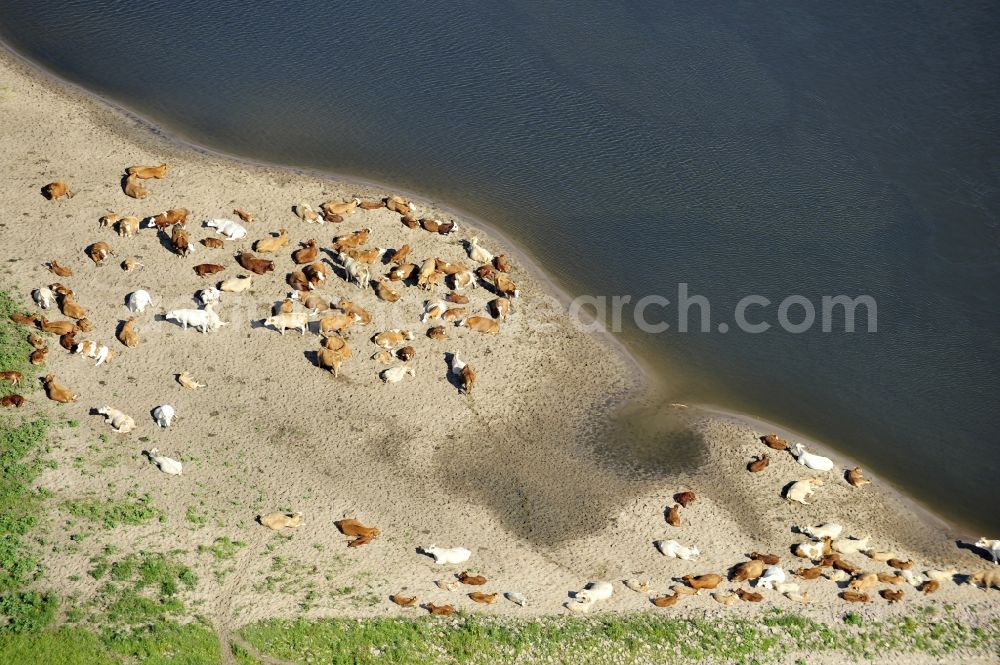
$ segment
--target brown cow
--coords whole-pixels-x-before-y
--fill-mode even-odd
[[[760,560],[753,560],[741,563],[735,566],[732,573],[731,580],[735,582],[743,582],[760,578],[763,574],[764,570],[764,562]]]
[[[696,496],[694,492],[690,491],[684,491],[678,493],[674,495],[674,500],[682,506],[680,507],[686,508],[692,503],[696,500]]]
[[[735,592],[738,597],[742,600],[748,602],[760,602],[764,599],[763,595],[758,592],[750,592],[743,589],[737,589]]]
[[[681,527],[680,504],[674,504],[666,513],[665,520],[668,524],[674,527]]]
[[[187,256],[191,251],[190,239],[187,232],[182,225],[179,224],[174,226],[171,235],[171,242],[176,253],[180,256]]]
[[[209,276],[224,270],[224,266],[217,264],[200,264],[193,267],[194,272],[200,277]]]
[[[298,265],[308,264],[314,261],[318,254],[318,249],[316,239],[310,239],[299,249],[295,250],[292,254],[293,262]]]
[[[471,592],[467,596],[475,602],[485,604],[491,604],[495,602],[500,595],[497,593],[488,594],[481,592]]]
[[[375,527],[366,527],[357,520],[352,518],[335,521],[335,526],[345,535],[355,539],[348,543],[348,547],[355,547],[370,543],[374,539],[380,535],[380,530]]]
[[[126,169],[126,173],[130,176],[134,176],[139,179],[163,179],[170,167],[166,162],[157,166],[131,166]]]
[[[273,261],[264,259],[257,258],[253,253],[246,251],[241,251],[236,258],[240,266],[249,271],[259,275],[263,275],[276,269]]]
[[[781,439],[774,434],[769,434],[761,437],[761,440],[769,447],[776,450],[788,450],[788,444],[786,440]]]
[[[7,395],[0,399],[0,406],[9,407],[21,408],[26,401],[23,396],[15,394]]]
[[[50,271],[57,275],[61,277],[69,277],[73,276],[73,271],[69,268],[61,265],[55,260],[49,262],[47,266]]]
[[[681,578],[687,585],[696,590],[705,589],[711,590],[716,588],[723,580],[722,576],[713,573],[695,576],[691,575],[686,575]]]
[[[417,596],[411,597],[406,597],[398,594],[394,594],[389,597],[392,602],[400,606],[405,607],[411,607],[416,605],[418,601]]]
[[[256,251],[260,253],[273,253],[285,246],[289,243],[288,233],[287,229],[280,229],[277,236],[271,236],[258,240],[255,245]]]
[[[470,575],[468,571],[464,571],[457,576],[458,580],[464,584],[479,586],[487,584],[487,579],[480,575]]]
[[[67,403],[76,401],[78,395],[74,393],[68,388],[59,384],[51,373],[42,379],[47,395],[50,400],[62,403]]]
[[[109,245],[103,241],[94,243],[87,248],[87,254],[96,265],[101,265],[109,256],[113,256],[116,254]]]
[[[158,229],[163,229],[178,224],[186,224],[189,211],[184,208],[173,208],[160,213],[150,218],[149,222],[151,226],[155,226]]]
[[[148,190],[141,185],[139,179],[136,175],[128,175],[125,179],[123,185],[123,192],[129,197],[137,199],[144,199],[148,194]]]
[[[54,181],[44,186],[42,189],[43,196],[49,200],[57,200],[64,197],[67,198],[71,198],[75,195],[70,189],[68,184],[63,181]]]
[[[456,322],[456,325],[460,327],[466,327],[477,332],[495,334],[499,334],[500,330],[499,323],[495,320],[479,316],[473,316]]]
[[[769,466],[770,459],[767,454],[762,454],[747,465],[748,470],[752,473],[757,473],[762,471]]]

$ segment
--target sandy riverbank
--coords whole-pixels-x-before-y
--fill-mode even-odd
[[[98,101],[38,76],[5,53],[0,60],[0,103],[6,127],[0,210],[0,241],[6,260],[0,284],[28,304],[32,288],[60,280],[75,291],[96,329],[85,337],[110,344],[117,356],[99,369],[53,345],[46,370],[81,395],[78,403],[57,407],[35,392],[29,406],[82,425],[64,430],[52,453],[58,465],[40,480],[61,499],[149,492],[167,521],[97,532],[79,542],[70,537],[83,527],[55,508],[42,524],[50,539],[45,583],[85,600],[96,588],[86,569],[107,544],[125,552],[176,550],[202,574],[191,601],[220,625],[240,625],[265,617],[298,615],[306,584],[320,591],[306,615],[380,616],[407,613],[386,600],[397,591],[475,611],[521,615],[559,613],[569,591],[590,580],[649,577],[658,592],[680,574],[724,571],[752,550],[776,552],[786,568],[802,565],[789,554],[792,525],[834,520],[923,567],[953,565],[966,572],[986,565],[975,553],[957,549],[946,531],[925,528],[910,507],[877,483],[856,491],[831,472],[812,506],[789,505],[779,495],[785,483],[815,475],[777,453],[768,471],[751,477],[743,467],[764,450],[755,426],[680,408],[670,413],[672,426],[689,433],[677,443],[701,462],[668,477],[627,473],[628,463],[614,464],[604,439],[611,410],[641,387],[641,373],[608,339],[582,332],[561,310],[550,286],[515,253],[512,276],[524,293],[497,338],[454,328],[448,341],[428,340],[418,319],[426,293],[410,286],[392,306],[336,278],[320,292],[332,300],[348,297],[371,311],[377,323],[351,334],[355,352],[338,380],[313,365],[307,354],[319,348],[317,335],[279,334],[255,324],[289,291],[282,278],[293,267],[288,252],[310,237],[327,247],[335,235],[371,226],[373,247],[412,246],[414,257],[467,261],[460,241],[473,235],[463,218],[460,232],[447,238],[405,228],[388,210],[351,213],[341,225],[308,225],[291,214],[291,206],[353,195],[375,199],[397,192],[239,162],[173,145]],[[219,314],[231,325],[205,337],[156,318],[165,308],[194,306],[191,295],[212,282],[196,277],[190,266],[207,261],[227,265],[220,278],[241,274],[231,255],[279,228],[288,228],[292,245],[276,254],[277,272],[257,279],[253,292],[223,299]],[[200,222],[245,207],[257,215],[246,239],[179,259],[149,230],[124,240],[96,223],[107,210],[144,216],[175,206],[191,209],[193,240],[213,235]],[[484,607],[432,584],[451,573],[413,550],[431,543],[472,548],[470,567],[490,578],[486,591],[520,591],[532,601],[524,610],[504,601]],[[816,601],[805,607],[771,593],[765,603],[722,608],[706,596],[686,600],[667,612],[757,612],[777,604],[829,620],[849,609],[832,581],[803,582]],[[416,377],[393,387],[380,384],[369,336],[395,326],[415,331]],[[892,607],[880,599],[859,611],[874,616],[906,611],[915,604],[949,602],[980,618],[998,615],[997,595],[949,584],[927,599],[906,587],[907,601]],[[139,317],[140,347],[127,350],[114,339],[115,328],[127,315],[123,297],[138,288],[150,290],[157,305]],[[149,182],[150,196],[140,202],[124,196],[118,182],[124,166],[165,162],[173,165],[166,180]],[[222,536],[246,542],[220,582],[196,548]],[[370,546],[350,550],[331,522],[347,515],[381,527],[383,536]],[[146,264],[141,271],[123,273],[114,262],[97,268],[82,251],[99,239]],[[304,525],[285,539],[254,524],[254,515],[279,509],[304,511]],[[456,352],[479,372],[475,393],[463,397],[447,379],[446,352]],[[89,409],[106,404],[126,410],[140,425],[130,436],[114,435]],[[663,558],[651,544],[664,537],[699,546],[704,555],[696,563]],[[664,524],[663,507],[682,488],[699,493],[679,529]],[[161,475],[139,452],[153,446],[186,463],[182,477]],[[48,203],[38,188],[55,179],[67,180],[78,194],[71,199]],[[162,402],[176,406],[178,421],[168,430],[157,429],[148,412]],[[647,600],[620,587],[607,610],[650,608]],[[172,377],[185,369],[209,385],[199,392],[184,391]],[[73,268],[76,276],[59,280],[42,265],[53,258]],[[287,583],[261,587],[280,555]],[[436,204],[416,200],[421,216],[447,216]],[[477,310],[492,296],[478,288],[469,294]],[[855,562],[872,571],[889,569],[859,556]],[[483,244],[500,253],[500,243],[487,232]],[[203,525],[188,519],[190,512],[207,517]]]

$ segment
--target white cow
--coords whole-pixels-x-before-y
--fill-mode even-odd
[[[348,281],[354,280],[361,288],[366,289],[370,288],[371,275],[369,266],[346,255],[341,254],[342,266],[348,277]]]
[[[251,288],[252,287],[253,279],[251,275],[242,275],[230,278],[229,278],[219,283],[219,290],[223,292],[241,293]]]
[[[219,289],[214,286],[207,289],[202,289],[197,292],[196,297],[199,302],[203,305],[213,302],[219,302],[221,298],[221,293]]]
[[[810,542],[801,543],[795,546],[795,555],[801,557],[816,560],[822,559],[825,543],[820,541],[808,541]]]
[[[457,376],[461,376],[465,367],[467,366],[467,363],[461,360],[457,355],[457,353],[452,353],[451,360],[451,370],[453,374]]]
[[[1000,557],[1000,539],[988,539],[984,537],[978,540],[975,545],[987,551],[991,556],[995,565],[998,564],[998,557]]]
[[[146,307],[150,305],[152,301],[150,294],[144,290],[138,290],[128,295],[127,300],[127,306],[130,311],[134,313],[143,313]]]
[[[756,586],[762,588],[773,589],[773,585],[776,583],[781,583],[786,581],[786,575],[783,569],[779,566],[771,566],[765,569],[763,576],[758,579]]]
[[[835,539],[831,542],[831,546],[834,551],[841,554],[849,555],[867,551],[869,548],[870,535],[862,539],[848,538]]]
[[[267,326],[271,326],[280,331],[282,336],[286,329],[299,329],[300,333],[304,335],[309,322],[311,312],[289,312],[274,315],[263,320],[263,325]]]
[[[440,564],[461,564],[468,560],[471,556],[472,552],[464,547],[442,548],[433,545],[421,548],[422,552],[431,556],[435,559],[435,563]]]
[[[448,308],[448,304],[443,301],[426,301],[424,311],[421,317],[421,322],[426,323],[430,320],[438,319]]]
[[[247,229],[234,220],[224,219],[210,219],[205,222],[206,227],[215,229],[221,235],[233,240],[243,239],[247,233]]]
[[[116,432],[125,434],[131,432],[136,426],[134,419],[123,412],[109,406],[104,406],[97,409],[97,413],[104,416],[107,424]]]
[[[381,377],[384,382],[388,384],[399,383],[406,375],[415,376],[415,372],[414,368],[406,366],[397,366],[386,369],[381,373]]]
[[[798,463],[811,469],[823,471],[828,471],[832,470],[834,465],[832,460],[826,457],[806,452],[804,446],[800,443],[796,443],[790,450],[791,454],[796,457]]]
[[[479,245],[479,237],[473,237],[468,245],[468,254],[471,260],[481,264],[491,263],[495,258],[493,254]]]
[[[182,463],[174,459],[158,455],[158,448],[153,448],[147,452],[149,458],[161,471],[170,475],[182,475]]]
[[[521,607],[525,607],[528,603],[527,599],[525,595],[519,592],[505,592],[504,595],[506,599],[515,604]]]
[[[820,540],[827,537],[833,539],[839,537],[843,529],[842,525],[834,523],[825,523],[815,526],[809,526],[799,527],[799,531],[803,534],[811,537],[815,539]]]
[[[204,307],[206,308],[200,310],[194,309],[181,309],[168,311],[164,317],[169,320],[174,320],[181,324],[183,329],[187,329],[188,325],[198,329],[203,333],[216,330],[223,326],[228,325],[230,322],[223,322],[212,308],[212,303]]]
[[[685,547],[675,540],[659,540],[654,542],[655,547],[665,556],[686,560],[693,560],[700,555],[700,550],[696,547]]]
[[[574,597],[577,602],[586,603],[609,600],[613,594],[613,587],[611,583],[606,581],[589,582],[584,589],[575,593]]]
[[[47,287],[40,287],[32,291],[32,298],[37,305],[43,309],[49,309],[55,300],[55,293]]]
[[[111,355],[111,351],[108,346],[91,341],[84,341],[75,347],[74,352],[95,360],[95,367],[99,366],[105,362]]]
[[[175,415],[174,407],[168,404],[157,406],[153,411],[153,415],[159,427],[169,427]]]

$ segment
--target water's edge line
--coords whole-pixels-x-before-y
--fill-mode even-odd
[[[694,403],[689,406],[710,417],[732,421],[749,426],[760,432],[773,433],[786,440],[803,443],[811,452],[824,455],[834,460],[837,471],[840,475],[837,480],[843,483],[842,473],[844,469],[862,466],[860,462],[844,452],[810,436],[747,413],[734,411],[718,405],[699,403]],[[974,540],[979,537],[973,535],[966,527],[937,513],[930,507],[908,493],[893,482],[866,468],[864,472],[865,478],[878,485],[891,498],[898,501],[919,518],[924,526],[944,534],[953,539]]]
[[[573,300],[568,290],[557,282],[524,248],[490,223],[457,207],[427,198],[406,189],[343,173],[268,162],[226,152],[198,144],[99,93],[90,90],[66,78],[19,51],[5,39],[0,38],[0,57],[55,92],[73,97],[80,103],[119,119],[124,118],[133,122],[140,130],[135,132],[119,123],[104,123],[108,129],[135,143],[180,151],[189,151],[212,158],[267,170],[384,191],[392,191],[448,212],[500,242],[507,252],[517,259],[540,285],[565,306]],[[630,387],[612,399],[612,412],[630,403],[652,398],[665,385],[648,364],[628,349],[620,338],[603,328],[591,330],[636,374]],[[795,432],[790,428],[743,413],[712,405],[692,405],[711,417],[739,421],[769,432],[787,433],[838,459],[848,459],[842,451]],[[887,481],[883,481],[893,494],[907,505],[929,526],[935,527],[951,535],[959,534],[969,538],[964,527],[940,515],[918,499]]]

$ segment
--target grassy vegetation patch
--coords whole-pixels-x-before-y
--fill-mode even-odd
[[[827,626],[798,615],[776,612],[761,619],[722,619],[672,618],[649,614],[580,618],[561,617],[524,621],[464,615],[444,621],[424,616],[413,619],[396,619],[291,621],[273,620],[246,627],[241,634],[262,653],[295,662],[405,663],[624,662],[774,662],[801,654],[824,652],[841,654],[853,658],[869,658],[876,654],[924,653],[939,658],[956,652],[994,654],[1000,649],[1000,621],[972,630],[950,618],[910,617],[856,625]]]
[[[187,521],[195,525],[196,528],[200,528],[206,525],[208,521],[208,517],[196,506],[188,506],[186,510],[185,517]]]
[[[231,643],[231,651],[236,661],[240,665],[260,665],[260,662],[244,649],[235,643]]]
[[[123,656],[123,663],[140,662],[146,665],[158,665],[162,663],[182,663],[186,665],[216,664],[223,662],[220,655],[218,637],[214,629],[204,621],[199,621],[181,625],[174,623],[162,623],[125,632],[105,632],[102,636],[102,642],[114,655]]]
[[[226,562],[235,557],[238,552],[247,545],[244,541],[235,541],[226,536],[222,536],[215,539],[211,545],[199,545],[197,549],[199,554],[210,555],[214,558],[212,571],[214,579],[220,586],[224,583],[227,576],[236,570],[235,566],[227,565]]]
[[[39,455],[48,430],[48,421],[42,417],[16,423],[10,418],[0,419],[0,630],[21,632],[40,629],[49,623],[54,616],[58,602],[52,595],[24,591],[24,587],[40,578],[43,570],[37,555],[25,542],[25,537],[36,524],[41,505],[48,493],[33,488],[33,484],[40,471],[48,465]]]
[[[64,627],[58,630],[32,634],[24,633],[0,633],[0,663],[49,663],[63,665],[130,665],[136,663],[151,665],[181,664],[186,665],[217,665],[222,662],[217,635],[210,626],[200,622],[181,625],[170,623],[160,624],[126,633],[109,631],[99,632],[78,628]]]
[[[329,576],[324,576],[319,566],[283,556],[277,555],[272,557],[270,571],[254,586],[254,590],[259,593],[280,593],[294,595],[311,591],[316,589],[321,580],[329,581]]]
[[[72,515],[102,524],[105,528],[110,529],[122,525],[139,525],[154,519],[165,521],[165,513],[154,506],[152,502],[152,497],[147,493],[140,496],[135,491],[128,491],[125,499],[99,499],[77,500],[64,502],[63,507]]]
[[[17,423],[8,418],[0,419],[0,593],[17,589],[40,576],[41,567],[34,555],[26,549],[23,538],[36,525],[40,504],[47,494],[35,490],[32,485],[38,475],[46,465],[39,455],[39,450],[47,435],[48,421],[42,417]]]
[[[116,665],[121,662],[106,652],[97,635],[89,631],[78,629],[64,629],[54,632],[30,633],[0,633],[0,663],[58,663],[62,665]]]
[[[92,613],[90,619],[95,623],[128,629],[155,626],[184,614],[186,607],[179,595],[182,591],[195,589],[198,580],[192,569],[178,560],[175,553],[131,553],[116,560],[109,559],[112,553],[106,550],[104,554],[92,559],[93,566],[88,574],[98,581],[105,580],[91,604]]]
[[[51,623],[55,616],[59,604],[57,599],[53,594],[34,592],[15,592],[0,596],[0,614],[6,618],[7,622],[4,626],[4,630],[18,633],[23,632],[39,631]]]
[[[240,549],[246,546],[246,543],[238,540],[234,541],[227,537],[223,536],[215,539],[211,545],[199,545],[197,551],[201,554],[211,554],[215,559],[220,560],[230,559],[235,556]]]
[[[24,309],[17,304],[6,291],[0,291],[0,371],[20,371],[24,377],[19,386],[15,386],[6,381],[0,381],[0,397],[15,393],[23,394],[31,391],[36,387],[35,374],[29,360],[33,348],[27,343],[27,337],[30,332],[28,328],[14,323],[10,319],[10,315],[15,312],[23,313]]]
[[[25,538],[37,523],[43,500],[49,496],[49,492],[35,489],[33,485],[40,472],[52,464],[42,459],[43,446],[49,430],[49,422],[43,415],[24,420],[12,415],[0,418],[0,634],[33,632],[42,629],[54,619],[59,601],[54,595],[27,590],[27,586],[42,576],[43,568],[34,550],[27,545]],[[27,342],[28,330],[12,322],[9,316],[21,309],[8,293],[0,291],[0,370],[22,372],[23,378],[18,386],[6,381],[0,381],[0,396],[30,392],[34,387],[32,367],[28,360],[32,349]]]

